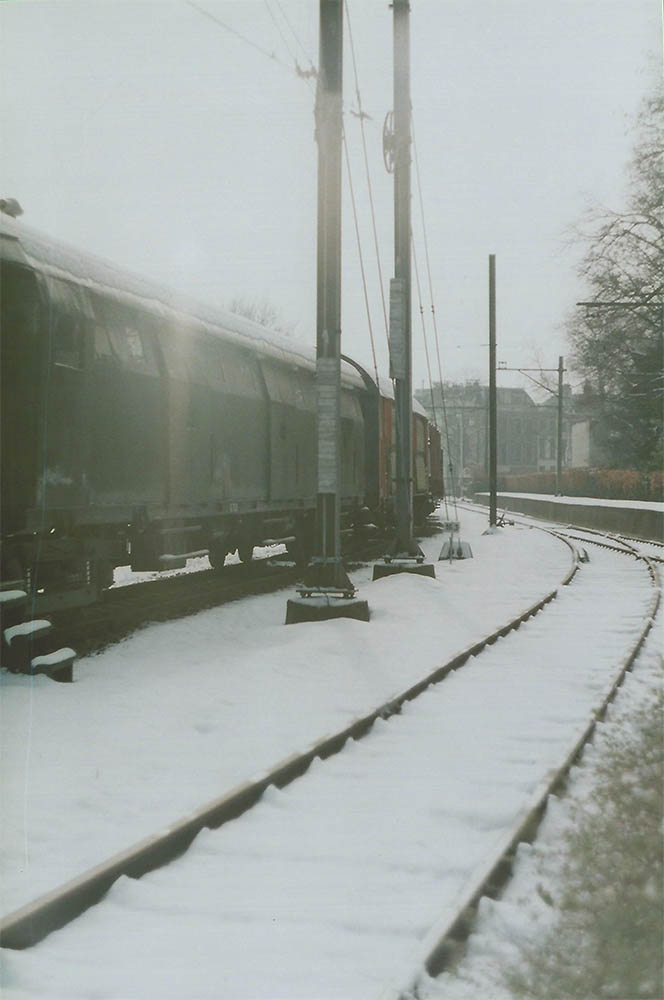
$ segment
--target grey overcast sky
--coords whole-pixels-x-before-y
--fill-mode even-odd
[[[316,150],[313,133],[314,83],[294,73],[295,58],[303,69],[318,61],[318,0],[196,0],[217,22],[184,0],[8,0],[0,5],[2,73],[1,194],[21,201],[26,224],[212,303],[222,305],[237,297],[271,302],[302,339],[315,340]],[[583,290],[574,273],[579,251],[569,243],[569,232],[592,202],[620,208],[624,201],[635,114],[662,74],[662,5],[655,0],[411,0],[412,104],[444,375],[451,378],[487,377],[487,255],[497,254],[499,359],[508,364],[555,366],[565,347],[563,321]],[[348,0],[363,108],[368,115],[367,139],[384,277],[393,274],[392,179],[382,164],[382,125],[392,102],[392,15],[386,0]],[[345,35],[345,116],[380,372],[387,373],[387,352],[362,157],[350,46]],[[343,350],[372,369],[371,351],[346,177],[343,227]],[[414,286],[414,383],[418,387],[428,378]],[[413,223],[427,319],[430,315],[418,197],[414,188]],[[518,384],[518,376],[504,376],[504,384]]]

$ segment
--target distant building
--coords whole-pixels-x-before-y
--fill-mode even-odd
[[[439,383],[433,386],[433,392],[423,389],[416,391],[415,395],[430,417],[441,428],[446,471],[449,477],[449,456],[453,466],[455,478],[465,486],[472,480],[486,476],[488,467],[488,387],[475,380],[463,383],[445,383],[443,394]],[[555,470],[557,459],[557,398],[553,397],[538,405],[524,388],[498,387],[497,391],[498,475],[513,475]],[[563,466],[571,463],[571,389],[565,385],[563,420]]]
[[[605,446],[605,438],[606,430],[601,415],[601,408],[597,399],[586,385],[583,392],[573,397],[571,406],[572,414],[570,468],[594,468],[601,467],[607,464],[607,450]]]

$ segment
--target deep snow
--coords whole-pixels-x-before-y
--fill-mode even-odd
[[[515,528],[497,536],[483,536],[486,516],[466,514],[462,534],[472,542],[475,559],[450,564],[436,562],[437,580],[398,576],[370,583],[370,566],[352,575],[372,611],[369,624],[350,620],[284,626],[286,601],[292,590],[236,602],[174,622],[151,626],[101,653],[76,662],[74,685],[59,685],[46,678],[0,673],[3,769],[0,789],[4,822],[1,841],[2,913],[10,912],[219,795],[393,696],[554,588],[570,567],[570,553],[564,545],[538,530]],[[442,540],[434,537],[422,543],[428,557],[436,561]]]
[[[563,797],[551,796],[535,844],[520,844],[512,877],[498,901],[483,899],[480,904],[477,923],[469,939],[466,953],[456,969],[420,985],[420,997],[424,1000],[475,1000],[479,997],[489,997],[493,1000],[514,1000],[505,973],[523,968],[523,961],[555,931],[560,914],[556,902],[569,885],[566,835],[576,827],[579,809],[594,810],[593,800],[603,756],[617,739],[622,743],[635,740],[634,720],[638,713],[652,705],[664,685],[664,608],[660,607],[655,623],[632,671],[628,673],[615,701],[609,707],[605,720],[598,725],[594,739],[587,747],[580,762],[572,771]],[[581,978],[585,972],[577,951],[568,953],[568,962]],[[597,886],[588,884],[588,904],[594,905]],[[651,984],[644,994],[657,996],[657,984]],[[619,857],[616,861],[618,877],[622,863]],[[631,775],[620,775],[622,780],[629,782]],[[578,906],[584,905],[581,896],[577,894]]]
[[[631,560],[600,551],[545,612],[474,660],[387,723],[378,723],[369,737],[324,764],[315,764],[305,777],[280,793],[270,789],[256,809],[217,832],[203,832],[184,858],[136,883],[122,878],[102,904],[31,951],[6,955],[6,996],[98,997],[287,998],[365,998],[379,994],[418,959],[420,940],[504,832],[544,773],[561,759],[575,732],[584,724],[638,630],[650,590],[646,571]],[[442,622],[451,630],[450,606],[473,608],[475,629],[482,615],[478,597],[455,603],[471,565],[477,574],[477,555],[473,562],[438,567],[438,581],[417,577],[389,578],[366,590],[375,617],[369,625],[349,622],[313,626],[307,638],[299,626],[282,628],[281,634],[297,633],[290,656],[302,641],[316,657],[345,660],[339,641],[370,639],[375,658],[367,659],[368,643],[362,645],[364,667],[381,672],[381,663],[397,654],[406,673],[401,632],[410,638],[411,659],[420,671]],[[537,548],[543,562],[550,539],[538,532],[515,528],[483,540],[484,570],[491,556]],[[421,633],[427,621],[435,626],[416,653],[410,628],[415,618]],[[360,689],[346,690],[349,702],[356,702]]]

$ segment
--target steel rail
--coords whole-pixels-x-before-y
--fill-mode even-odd
[[[419,995],[417,991],[423,972],[432,978],[441,974],[471,933],[480,900],[484,896],[496,897],[509,878],[518,845],[525,841],[532,842],[545,812],[549,796],[563,786],[571,769],[583,752],[635,661],[651,629],[661,602],[661,582],[657,568],[651,560],[634,549],[630,551],[587,539],[587,544],[614,548],[617,552],[630,555],[646,563],[653,587],[653,593],[638,636],[604,691],[598,706],[574,737],[565,758],[559,767],[545,776],[532,794],[510,829],[505,833],[492,857],[479,864],[454,902],[430,930],[397,987],[390,986],[381,995],[381,1000],[410,1000]]]
[[[0,946],[11,949],[24,949],[37,943],[53,931],[72,921],[91,906],[100,901],[116,880],[123,875],[137,878],[172,861],[186,850],[200,831],[206,828],[217,828],[241,815],[257,803],[264,792],[271,785],[282,788],[303,774],[316,758],[324,759],[341,751],[348,739],[358,740],[367,734],[377,719],[385,720],[398,713],[405,703],[412,700],[502,637],[517,629],[556,598],[559,588],[569,584],[579,567],[578,553],[567,539],[559,538],[570,549],[571,565],[561,583],[536,602],[482,639],[468,646],[416,683],[386,701],[369,713],[358,717],[338,732],[324,736],[301,751],[293,753],[271,769],[237,786],[230,791],[182,817],[160,832],[150,836],[0,919]]]

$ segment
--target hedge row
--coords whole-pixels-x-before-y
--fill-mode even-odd
[[[581,496],[612,499],[626,499],[664,501],[664,475],[663,471],[651,472],[640,472],[635,470],[590,468],[562,470],[561,494],[568,496]],[[499,491],[505,492],[556,494],[556,475],[552,472],[527,474],[499,476],[497,484]],[[481,488],[488,488],[486,481]]]

